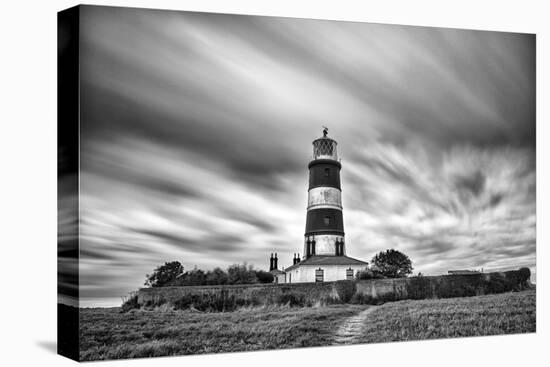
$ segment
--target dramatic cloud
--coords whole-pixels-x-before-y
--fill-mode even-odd
[[[377,251],[395,247],[411,256],[416,271],[434,275],[460,268],[510,269],[528,265],[535,272],[535,43],[534,35],[297,19],[91,7],[84,7],[81,22],[81,255],[80,284],[84,305],[118,304],[120,297],[142,285],[146,273],[165,261],[180,260],[187,269],[197,266],[207,268],[247,262],[266,269],[270,252],[278,252],[281,266],[290,265],[293,253],[302,251],[307,193],[307,164],[311,154],[311,141],[319,136],[324,123],[338,142],[343,165],[342,178],[345,228],[349,255],[368,261]]]

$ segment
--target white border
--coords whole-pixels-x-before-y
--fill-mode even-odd
[[[2,92],[1,144],[2,190],[1,210],[3,287],[0,305],[1,344],[0,365],[71,365],[75,363],[54,354],[56,333],[56,159],[56,12],[76,4],[72,1],[12,1],[3,3],[1,28]],[[227,366],[276,366],[302,364],[318,366],[368,365],[373,366],[531,366],[542,365],[547,358],[548,334],[548,318],[542,311],[548,308],[548,293],[544,291],[547,275],[545,267],[548,263],[548,192],[548,170],[544,163],[550,152],[544,142],[550,138],[547,125],[549,96],[548,91],[549,41],[548,10],[544,9],[545,1],[409,1],[339,1],[241,0],[153,1],[93,1],[94,4],[268,15],[476,29],[537,33],[537,156],[538,160],[537,205],[537,282],[538,286],[537,333],[530,335],[491,337],[292,350],[104,362],[104,366],[176,365]]]

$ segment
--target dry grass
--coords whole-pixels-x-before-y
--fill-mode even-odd
[[[536,332],[536,294],[534,289],[520,292],[472,297],[431,300],[402,301],[384,304],[370,313],[358,342],[363,343],[398,341],[492,335]]]
[[[120,313],[118,309],[82,309],[80,316],[80,356],[82,360],[113,359],[224,352],[245,351],[331,345],[333,338],[333,333],[344,320],[362,310],[365,306],[349,305],[337,305],[325,307],[299,308],[275,306],[244,309],[235,312],[219,313],[196,313],[185,311],[158,310],[154,311],[133,310],[127,313]]]
[[[336,343],[335,333],[346,320],[364,310],[367,306],[349,304],[303,308],[276,306],[244,308],[234,312],[205,313],[186,311],[174,311],[167,307],[159,307],[156,311],[133,310],[127,313],[120,313],[120,309],[80,309],[80,359],[85,360],[112,359],[259,350],[332,345]],[[515,293],[435,300],[399,301],[376,307],[365,320],[360,335],[355,341],[362,343],[504,334],[535,332],[535,290]]]

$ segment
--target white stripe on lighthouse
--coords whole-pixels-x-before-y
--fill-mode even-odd
[[[310,239],[315,239],[316,245],[316,255],[330,255],[334,256],[336,252],[336,246],[335,244],[337,240],[339,241],[344,240],[344,237],[340,235],[334,235],[331,234],[327,235],[321,235],[309,236]],[[304,240],[304,255],[307,251],[307,242],[308,236],[306,236]],[[344,256],[345,254],[345,245],[344,247]]]
[[[316,187],[309,190],[308,195],[308,203],[307,210],[322,208],[332,208],[342,210],[341,196],[341,192],[339,189],[332,187]]]

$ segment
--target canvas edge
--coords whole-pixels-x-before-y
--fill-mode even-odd
[[[80,5],[57,12],[57,43],[58,47],[57,62],[57,116],[58,178],[58,266],[57,345],[57,354],[79,362],[79,225],[79,100],[79,67]]]

